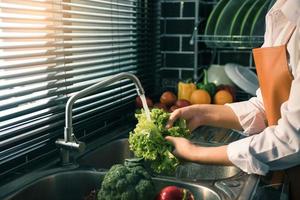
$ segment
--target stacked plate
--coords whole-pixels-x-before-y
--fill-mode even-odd
[[[211,40],[206,41],[206,45],[209,47],[224,47],[228,46],[235,47],[256,47],[262,44],[250,42],[251,37],[263,36],[265,29],[265,16],[270,8],[272,7],[276,0],[220,0],[216,5],[210,15],[207,22],[204,34],[207,36],[211,36]],[[222,41],[218,40],[223,37]],[[239,38],[240,39],[235,40],[235,38]],[[245,40],[240,38],[246,38]],[[225,42],[227,38],[228,42]]]

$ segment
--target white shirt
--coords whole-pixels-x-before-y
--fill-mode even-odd
[[[268,13],[266,17],[266,29],[264,47],[283,45],[287,33],[290,29],[292,24],[297,26],[289,42],[287,47],[289,58],[289,67],[294,79],[292,84],[288,101],[284,102],[281,107],[281,117],[277,125],[266,127],[266,117],[260,89],[257,90],[257,96],[252,98],[248,101],[227,104],[234,112],[237,116],[244,130],[244,134],[248,137],[232,143],[228,145],[227,153],[229,158],[232,163],[247,173],[252,173],[264,175],[270,170],[277,170],[286,169],[300,164],[300,0],[278,0]]]

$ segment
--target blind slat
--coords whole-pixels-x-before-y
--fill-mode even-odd
[[[103,69],[107,69],[111,67],[117,67],[124,66],[124,63],[128,65],[138,64],[137,63],[137,62],[132,60],[136,58],[136,55],[131,55],[129,56],[125,56],[114,58],[105,59],[88,61],[84,62],[80,62],[72,63],[55,67],[46,67],[28,70],[25,70],[19,69],[11,71],[8,73],[2,73],[2,75],[0,75],[0,79],[7,79],[7,80],[16,78],[30,76],[44,73],[57,72],[61,72],[84,67],[84,66],[88,66],[90,67],[85,67],[86,70],[91,69],[97,67],[97,69],[101,70]],[[110,61],[120,62],[117,64],[111,64]],[[0,93],[0,97],[1,99],[1,95]],[[100,66],[98,65],[103,64]]]
[[[49,89],[45,91],[42,90],[38,92],[32,93],[25,95],[20,96],[22,97],[15,97],[13,100],[9,99],[5,101],[0,102],[0,107],[3,109],[9,109],[19,105],[22,104],[28,103],[50,97],[55,96],[62,95],[66,93],[66,89],[62,89],[52,88],[54,89]],[[92,78],[99,77],[103,76],[103,70],[96,69],[90,70],[86,69],[88,70],[83,70],[76,72],[72,72],[72,74],[70,74],[70,78],[72,76],[80,75],[83,73],[88,74],[86,73],[90,73],[92,75],[87,75],[83,78],[73,80],[72,83],[81,82],[85,80],[89,80]],[[125,69],[128,70],[136,68],[133,66],[127,66]],[[68,83],[68,80],[67,82],[64,83]]]
[[[25,67],[39,65],[50,64],[57,63],[65,61],[67,62],[71,62],[77,60],[82,60],[96,58],[115,57],[113,56],[133,54],[137,51],[130,49],[132,50],[123,50],[111,52],[97,53],[91,53],[87,54],[66,56],[64,57],[50,58],[37,59],[33,60],[34,59],[21,63],[23,62],[9,62],[9,61],[3,64],[0,64],[0,69],[16,68],[21,67]]]
[[[104,51],[112,51],[122,49],[132,48],[136,48],[136,45],[131,44],[127,44],[127,45],[104,46],[100,47],[86,47],[70,48],[59,50],[42,50],[24,53],[23,52],[21,53],[18,52],[14,53],[9,53],[0,55],[0,59],[11,59],[20,58],[45,56],[45,55],[49,56],[58,55],[62,55],[68,53],[82,53],[86,52],[87,53],[91,52]]]
[[[29,48],[39,48],[54,47],[52,46],[59,47],[68,47],[71,45],[84,45],[84,42],[86,45],[91,44],[109,44],[109,42],[116,44],[118,43],[131,42],[136,42],[137,40],[136,38],[126,39],[119,38],[119,39],[111,39],[113,38],[117,38],[119,37],[115,36],[111,35],[112,36],[101,40],[96,40],[92,39],[88,42],[86,38],[84,40],[80,40],[76,39],[72,41],[64,41],[66,42],[58,41],[43,41],[23,42],[9,42],[0,44],[0,49],[17,49],[22,48],[20,49]]]
[[[3,133],[0,138],[1,139],[0,144],[0,148],[13,142],[19,141],[27,137],[30,137],[34,135],[39,133],[41,131],[38,129],[36,129],[36,127],[46,123],[47,125],[48,118],[42,118],[34,122],[28,123],[22,126],[19,126],[15,128],[8,131],[3,131]],[[135,95],[131,93],[135,92],[136,91],[134,90],[130,90],[125,93],[117,94],[101,100],[96,103],[96,105],[101,105],[97,107],[94,105],[90,104],[80,108],[77,108],[77,111],[81,111],[77,114],[76,113],[76,109],[74,109],[74,117],[75,121],[79,118],[84,118],[88,115],[91,115],[95,113],[99,113],[100,110],[104,110],[107,108],[112,108],[114,105],[116,101],[122,103],[122,101],[129,98],[129,102],[130,100],[130,94]],[[61,113],[56,114],[50,118],[53,122],[57,122],[57,118],[58,119],[64,116],[62,111]],[[23,129],[27,129],[31,130],[31,131],[24,134],[19,134],[20,130],[22,132]],[[91,110],[90,107],[96,107],[95,108]],[[55,128],[55,126],[51,126],[53,127],[47,127],[50,128]],[[107,102],[105,104],[101,103],[103,102]],[[4,140],[3,139],[3,138],[9,138]],[[90,109],[86,109],[84,109],[88,107]],[[118,99],[122,99],[122,100],[118,100]]]
[[[41,35],[43,36],[40,38],[47,38],[45,39],[54,38],[69,38],[86,37],[90,37],[95,38],[99,37],[114,38],[112,37],[118,38],[136,36],[137,34],[130,31],[125,32],[121,30],[117,30],[118,33],[78,33],[80,32],[68,33],[50,34],[45,34],[43,33],[39,34],[35,34],[36,36]],[[18,39],[18,36],[10,35],[7,33],[5,34],[1,34],[2,38],[10,39]],[[23,30],[27,28],[32,29],[32,27],[17,27]],[[30,39],[28,35],[27,36],[25,32],[24,39],[28,38]],[[33,28],[36,29],[40,30],[44,27],[39,27],[41,28]],[[4,27],[0,25],[0,30],[2,27],[2,29],[6,27]],[[35,37],[34,34],[30,37],[34,38]],[[14,27],[13,25],[10,27]],[[122,33],[122,34],[119,33],[123,32]],[[123,34],[126,33],[126,35]]]
[[[22,0],[0,0],[0,163],[0,177],[47,156],[57,155],[55,140],[59,137],[63,137],[65,110],[65,105],[69,97],[84,89],[117,73],[128,72],[138,75],[146,91],[153,88],[155,81],[153,81],[155,71],[160,62],[158,37],[160,26],[155,25],[159,20],[157,2],[136,0]],[[137,94],[136,89],[132,82],[128,80],[121,80],[106,87],[77,101],[74,106],[73,111],[74,131],[78,138],[85,138],[87,142],[96,136],[94,131],[101,130],[104,134],[121,123],[133,119],[134,105],[134,99]],[[124,116],[119,114],[124,112]],[[76,132],[77,128],[80,132]]]
[[[59,29],[63,31],[71,30],[82,31],[120,31],[118,32],[127,31],[136,31],[137,27],[135,25],[127,24],[122,24],[124,25],[117,27],[113,27],[117,25],[110,24],[112,25],[110,26],[104,26],[98,27],[86,25],[85,26],[81,25],[55,25],[47,24],[35,23],[9,22],[3,22],[0,24],[0,28],[3,30],[9,30],[13,29],[15,30],[19,29],[24,30],[37,30],[35,31],[55,30]],[[32,36],[36,35],[35,38],[42,37],[61,37],[61,35],[48,33],[48,34],[43,33],[37,34],[39,33],[30,33],[34,35]],[[6,38],[12,33],[4,33],[4,35],[2,31],[1,36],[2,38]],[[29,38],[30,34],[27,34],[27,38]],[[15,38],[18,38],[16,35]],[[26,37],[26,32],[25,35]]]

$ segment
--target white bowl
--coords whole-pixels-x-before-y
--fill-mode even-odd
[[[225,72],[224,67],[225,66],[221,65],[212,64],[208,69],[207,74],[208,72],[208,82],[212,82],[216,84],[217,86],[222,84],[227,85],[235,86],[234,85],[234,84]]]

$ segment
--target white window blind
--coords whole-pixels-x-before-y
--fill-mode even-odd
[[[37,160],[48,155],[57,154],[54,142],[57,137],[63,137],[64,115],[65,103],[70,96],[82,89],[102,80],[108,76],[122,72],[131,72],[137,74],[146,90],[154,87],[154,73],[159,60],[157,38],[159,33],[157,21],[158,14],[156,4],[152,2],[135,0],[0,0],[0,176],[6,174],[31,161]],[[131,82],[124,80],[105,88],[94,94],[79,100],[74,109],[74,120],[77,125],[79,137],[88,138],[89,132],[112,126],[122,125],[124,118],[120,113],[129,113],[133,111],[133,101],[136,95],[135,88]]]

